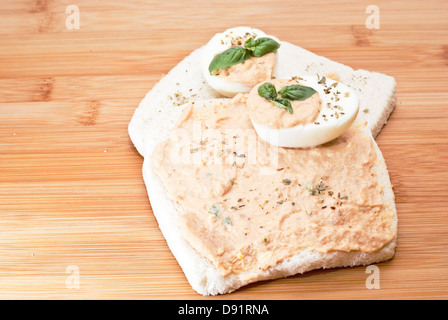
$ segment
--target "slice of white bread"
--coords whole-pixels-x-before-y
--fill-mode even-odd
[[[199,101],[203,103],[215,103],[218,96],[205,82],[200,69],[200,60],[202,47],[184,59],[149,92],[139,105],[129,125],[130,136],[139,153],[144,156],[143,175],[154,214],[170,249],[180,265],[193,289],[204,295],[211,295],[228,293],[248,284],[243,275],[231,274],[224,278],[213,265],[194,250],[183,237],[177,226],[176,218],[180,211],[168,198],[163,186],[152,168],[150,161],[153,150],[158,143],[168,138],[182,110],[182,104],[186,102]],[[279,63],[275,77],[282,78],[304,75],[335,76],[341,81],[359,93],[360,111],[357,121],[367,122],[365,134],[372,138],[378,134],[395,105],[395,81],[392,77],[362,70],[355,71],[348,67],[316,55],[301,48],[282,41],[279,53]],[[313,250],[304,250],[252,278],[251,282],[288,276],[315,269],[347,266],[366,265],[392,258],[395,252],[396,238],[376,253],[366,253],[357,251],[349,252],[333,252],[324,254]],[[385,162],[375,142],[378,158],[376,169],[379,183],[383,188],[384,202],[395,212],[394,227],[396,228],[397,220],[393,193]]]

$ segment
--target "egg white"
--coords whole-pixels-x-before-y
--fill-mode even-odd
[[[346,131],[354,121],[358,113],[359,103],[356,93],[349,87],[339,82],[326,78],[325,85],[318,82],[323,78],[315,77],[301,77],[300,84],[311,87],[317,91],[322,101],[322,107],[314,123],[299,125],[289,128],[274,129],[262,124],[257,124],[251,119],[253,125],[259,137],[265,141],[273,145],[283,147],[300,148],[313,147],[330,141],[336,138]]]
[[[202,63],[201,67],[203,75],[206,81],[214,90],[227,97],[232,97],[239,93],[248,93],[253,87],[245,83],[227,81],[226,79],[216,76],[211,75],[209,71],[209,66],[215,55],[229,49],[232,45],[231,38],[243,37],[248,33],[254,36],[254,39],[262,37],[268,37],[280,43],[280,42],[276,37],[268,35],[258,29],[247,27],[236,27],[225,30],[223,33],[216,34],[205,46],[202,58]],[[274,69],[274,75],[275,73],[275,66],[277,66],[277,54]]]

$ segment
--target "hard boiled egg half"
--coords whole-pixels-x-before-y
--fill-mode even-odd
[[[206,81],[214,90],[227,97],[232,97],[239,93],[247,93],[258,83],[272,78],[277,62],[277,50],[280,46],[280,42],[277,38],[267,35],[263,32],[257,29],[248,27],[236,27],[217,34],[207,43],[204,49],[201,68]],[[245,42],[252,37],[249,44]],[[234,65],[228,66],[229,63]]]
[[[335,139],[348,129],[355,119],[358,113],[358,97],[352,89],[342,83],[328,78],[316,76],[308,77],[294,77],[290,79],[274,79],[260,83],[251,90],[247,99],[247,103],[252,123],[259,137],[270,144],[282,147],[302,148],[320,145]]]

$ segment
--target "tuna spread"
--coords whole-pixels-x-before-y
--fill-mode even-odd
[[[306,149],[294,149],[274,147],[258,139],[249,117],[247,95],[240,94],[228,102],[205,106],[199,103],[187,105],[181,118],[173,130],[170,138],[157,146],[152,156],[153,169],[161,180],[169,198],[179,207],[178,225],[185,238],[196,251],[211,262],[223,276],[235,273],[251,277],[306,249],[326,253],[334,251],[350,251],[375,252],[391,241],[397,232],[393,224],[394,211],[382,200],[382,188],[378,185],[375,167],[377,161],[377,153],[371,138],[362,133],[360,125],[354,125],[340,137],[324,145]]]
[[[317,92],[310,97],[302,101],[296,100],[290,102],[294,113],[290,114],[287,110],[278,107],[268,100],[260,96],[258,92],[258,87],[264,83],[260,83],[251,90],[248,97],[247,102],[252,119],[255,123],[267,126],[274,129],[286,128],[313,123],[319,114],[322,104],[322,102]],[[298,84],[295,80],[274,79],[269,81],[271,83],[275,86],[277,92],[287,86]]]
[[[276,60],[276,53],[272,52],[264,55],[260,57],[253,57],[243,62],[217,71],[217,76],[218,76],[230,82],[235,82],[244,83],[253,86],[258,83],[264,81],[271,79],[273,73],[274,67]]]

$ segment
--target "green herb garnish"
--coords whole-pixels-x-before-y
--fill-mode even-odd
[[[220,208],[217,204],[213,203],[210,208],[208,212],[208,213],[217,217],[218,216],[220,212]]]
[[[291,100],[303,101],[315,94],[317,92],[313,88],[296,84],[293,85],[287,86],[286,86],[279,91],[279,94],[284,98]]]
[[[275,87],[272,83],[268,82],[266,82],[258,87],[258,94],[262,97],[270,100],[273,99],[277,98],[277,92]]]
[[[266,37],[262,37],[255,40],[253,38],[249,38],[245,43],[244,45],[245,49],[251,51],[251,54],[256,57],[260,57],[268,53],[275,52],[280,46],[280,44],[274,40],[270,38]]]
[[[231,226],[232,224],[232,223],[229,217],[226,217],[224,220],[224,224],[228,226]]]
[[[293,109],[290,100],[302,101],[312,96],[316,92],[313,88],[296,84],[284,87],[277,93],[275,86],[271,83],[267,82],[258,87],[258,94],[271,102],[278,107],[285,109],[291,114],[293,114]],[[278,94],[280,94],[281,98],[277,97]]]
[[[278,107],[282,108],[286,110],[291,114],[293,114],[293,109],[291,104],[289,100],[288,99],[280,98],[274,98],[276,99],[272,99],[271,102]]]
[[[243,62],[249,59],[253,56],[260,57],[268,53],[274,52],[280,47],[279,43],[272,39],[265,37],[254,39],[251,37],[245,42],[244,47],[237,46],[230,48],[219,54],[214,57],[209,66],[209,70],[210,74],[219,69],[226,68]]]
[[[320,194],[328,188],[328,187],[322,180],[319,184],[313,185],[310,187],[305,187],[305,188],[311,195],[315,196]]]
[[[284,98],[278,98],[277,96],[277,92],[275,87],[272,83],[266,82],[258,87],[258,94],[262,97],[268,100],[275,105],[286,110],[291,114],[293,114],[293,109],[291,104],[289,100]]]
[[[219,54],[214,57],[209,66],[209,71],[211,75],[213,71],[223,68],[229,67],[243,62],[247,60],[251,57],[250,53],[247,50],[240,46],[236,46],[226,50]]]

